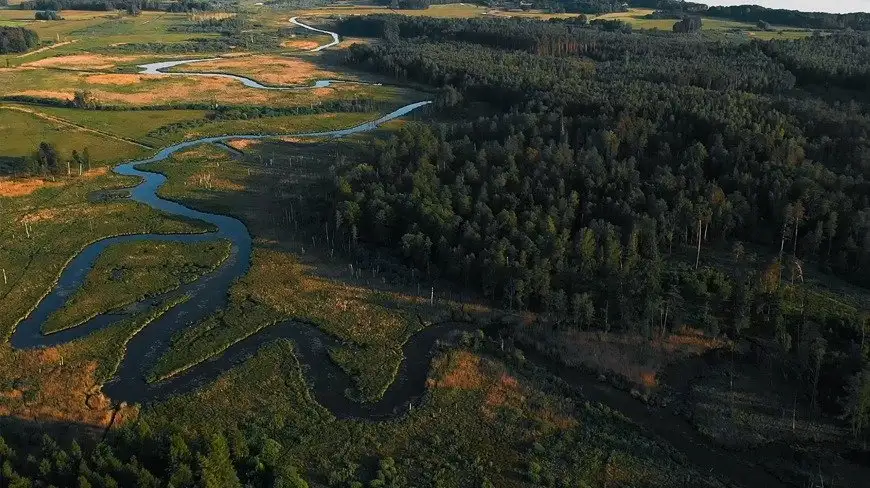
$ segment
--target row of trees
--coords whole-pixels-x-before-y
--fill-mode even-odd
[[[19,53],[28,51],[39,44],[39,38],[36,32],[22,27],[18,27],[0,26],[0,54]]]
[[[385,42],[351,47],[346,61],[362,68],[442,88],[437,105],[460,120],[471,103],[476,117],[471,121],[407,127],[392,140],[374,147],[362,163],[341,169],[336,180],[336,224],[348,249],[359,239],[393,249],[422,271],[461,282],[512,308],[538,310],[559,324],[654,335],[688,322],[715,334],[762,336],[774,343],[788,369],[807,383],[808,399],[834,414],[850,404],[851,383],[866,360],[865,322],[860,311],[810,305],[801,279],[809,261],[858,283],[869,283],[861,269],[870,263],[870,214],[866,182],[870,172],[865,153],[870,121],[859,105],[844,106],[834,98],[793,89],[812,81],[777,61],[775,50],[760,43],[739,44],[664,33],[611,33],[566,22],[534,22],[496,19],[456,21],[380,17],[347,20],[341,26],[380,36]],[[821,60],[840,36],[794,42]]]
[[[0,174],[7,174],[19,176],[26,175],[56,175],[77,173],[91,169],[91,158],[89,150],[86,146],[81,152],[73,150],[69,158],[64,158],[53,143],[41,142],[31,157],[5,157],[0,160]]]
[[[70,10],[104,11],[125,10],[133,15],[137,14],[142,10],[180,12],[216,10],[219,5],[209,0],[184,0],[169,2],[157,0],[25,0],[19,4],[18,8],[25,10],[55,11]]]
[[[54,486],[63,487],[96,488],[139,487],[214,488],[271,487],[306,488],[308,485],[282,457],[282,446],[257,429],[244,431],[234,430],[225,435],[220,433],[207,437],[190,437],[177,432],[154,433],[145,422],[140,420],[133,425],[121,428],[89,452],[85,452],[75,441],[66,449],[46,435],[34,442],[26,439],[11,439],[8,443],[0,436],[0,487],[21,488]],[[34,447],[16,449],[15,445]]]

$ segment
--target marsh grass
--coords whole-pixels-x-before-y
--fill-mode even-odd
[[[176,289],[183,284],[189,283],[214,270],[230,255],[230,242],[225,240],[189,244],[174,242],[146,241],[121,244],[110,247],[100,255],[81,287],[68,299],[65,305],[50,316],[41,329],[45,333],[51,333],[77,326],[102,313],[114,310]]]
[[[121,177],[112,173],[95,172],[82,177],[58,178],[50,185],[45,185],[26,195],[13,197],[0,197],[0,268],[6,271],[6,281],[0,280],[0,335],[7,338],[15,325],[49,292],[67,263],[88,244],[110,236],[146,233],[201,233],[210,229],[204,224],[184,219],[172,218],[141,204],[123,200],[104,203],[90,202],[90,195],[94,192],[125,187],[136,183],[135,179]]]

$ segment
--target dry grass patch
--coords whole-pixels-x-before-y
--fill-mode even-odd
[[[40,189],[61,186],[64,184],[62,180],[55,179],[51,180],[35,177],[36,178],[11,178],[5,177],[0,179],[0,197],[20,197],[29,195]],[[108,167],[102,167],[85,172],[82,176],[91,178],[105,175],[109,169]]]
[[[136,60],[136,56],[112,56],[96,54],[79,54],[75,55],[71,55],[52,57],[26,63],[22,66],[38,67],[61,68],[79,70],[103,70],[115,68],[118,64],[125,63]]]
[[[70,353],[63,348],[50,348],[27,351],[12,351],[5,344],[0,351],[0,416],[40,422],[62,422],[104,428],[112,424],[114,409],[112,403],[99,389],[95,376],[97,365],[96,361],[80,362],[64,362],[64,354]],[[131,419],[137,416],[136,409],[126,406],[115,420],[116,425],[119,419]]]
[[[261,143],[261,141],[252,139],[238,139],[225,142],[227,145],[237,150],[242,151],[256,146]]]
[[[89,75],[85,77],[85,81],[90,84],[103,85],[131,85],[140,83],[142,80],[142,76],[137,74],[95,74],[93,75]]]
[[[299,50],[311,50],[316,48],[320,45],[317,42],[308,40],[296,39],[292,39],[284,41],[280,44],[282,48],[287,48]]]
[[[19,92],[13,93],[12,96],[24,96],[38,98],[56,99],[66,101],[72,100],[74,96],[74,91],[63,91],[41,90],[25,90]]]
[[[315,78],[326,78],[335,77],[334,73],[321,70],[314,64],[304,59],[269,55],[250,55],[252,56],[229,57],[187,65],[178,66],[175,71],[186,72],[221,72],[247,76],[255,79],[263,83],[277,85],[293,85],[302,83]]]
[[[52,182],[37,178],[32,178],[20,180],[5,178],[0,178],[0,197],[19,197],[29,195],[35,191],[42,188],[55,186],[59,186],[61,182]]]

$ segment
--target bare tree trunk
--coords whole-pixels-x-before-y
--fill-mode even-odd
[[[695,269],[697,269],[699,265],[701,245],[702,229],[702,221],[699,217],[698,222],[698,232],[697,249],[696,258]]]

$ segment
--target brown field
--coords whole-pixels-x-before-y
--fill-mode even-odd
[[[267,55],[244,56],[224,58],[217,60],[179,66],[176,71],[205,71],[231,73],[251,77],[262,83],[277,85],[291,85],[300,84],[312,79],[336,77],[334,73],[321,70],[314,64],[304,59]]]
[[[0,352],[0,365],[14,377],[27,378],[17,386],[13,386],[0,392],[0,416],[40,422],[54,422],[58,421],[103,429],[126,419],[136,418],[137,413],[136,407],[125,407],[115,415],[113,406],[108,398],[100,392],[95,376],[97,364],[94,360],[86,363],[64,361],[65,348],[51,348],[12,352],[4,345],[5,351]]]
[[[138,58],[135,56],[113,56],[94,54],[79,54],[75,55],[60,56],[47,58],[25,63],[21,66],[37,67],[60,68],[78,70],[104,70],[116,68],[118,64],[131,62]]]
[[[21,180],[5,178],[0,178],[0,197],[15,197],[26,196],[41,188],[53,186],[59,186],[61,182],[52,182],[37,178],[33,178]]]
[[[85,77],[85,81],[90,84],[103,85],[130,85],[142,82],[142,75],[132,74],[93,74]]]
[[[291,40],[284,41],[281,43],[281,47],[294,49],[299,50],[310,50],[315,48],[319,46],[318,42],[299,39],[293,39]]]

